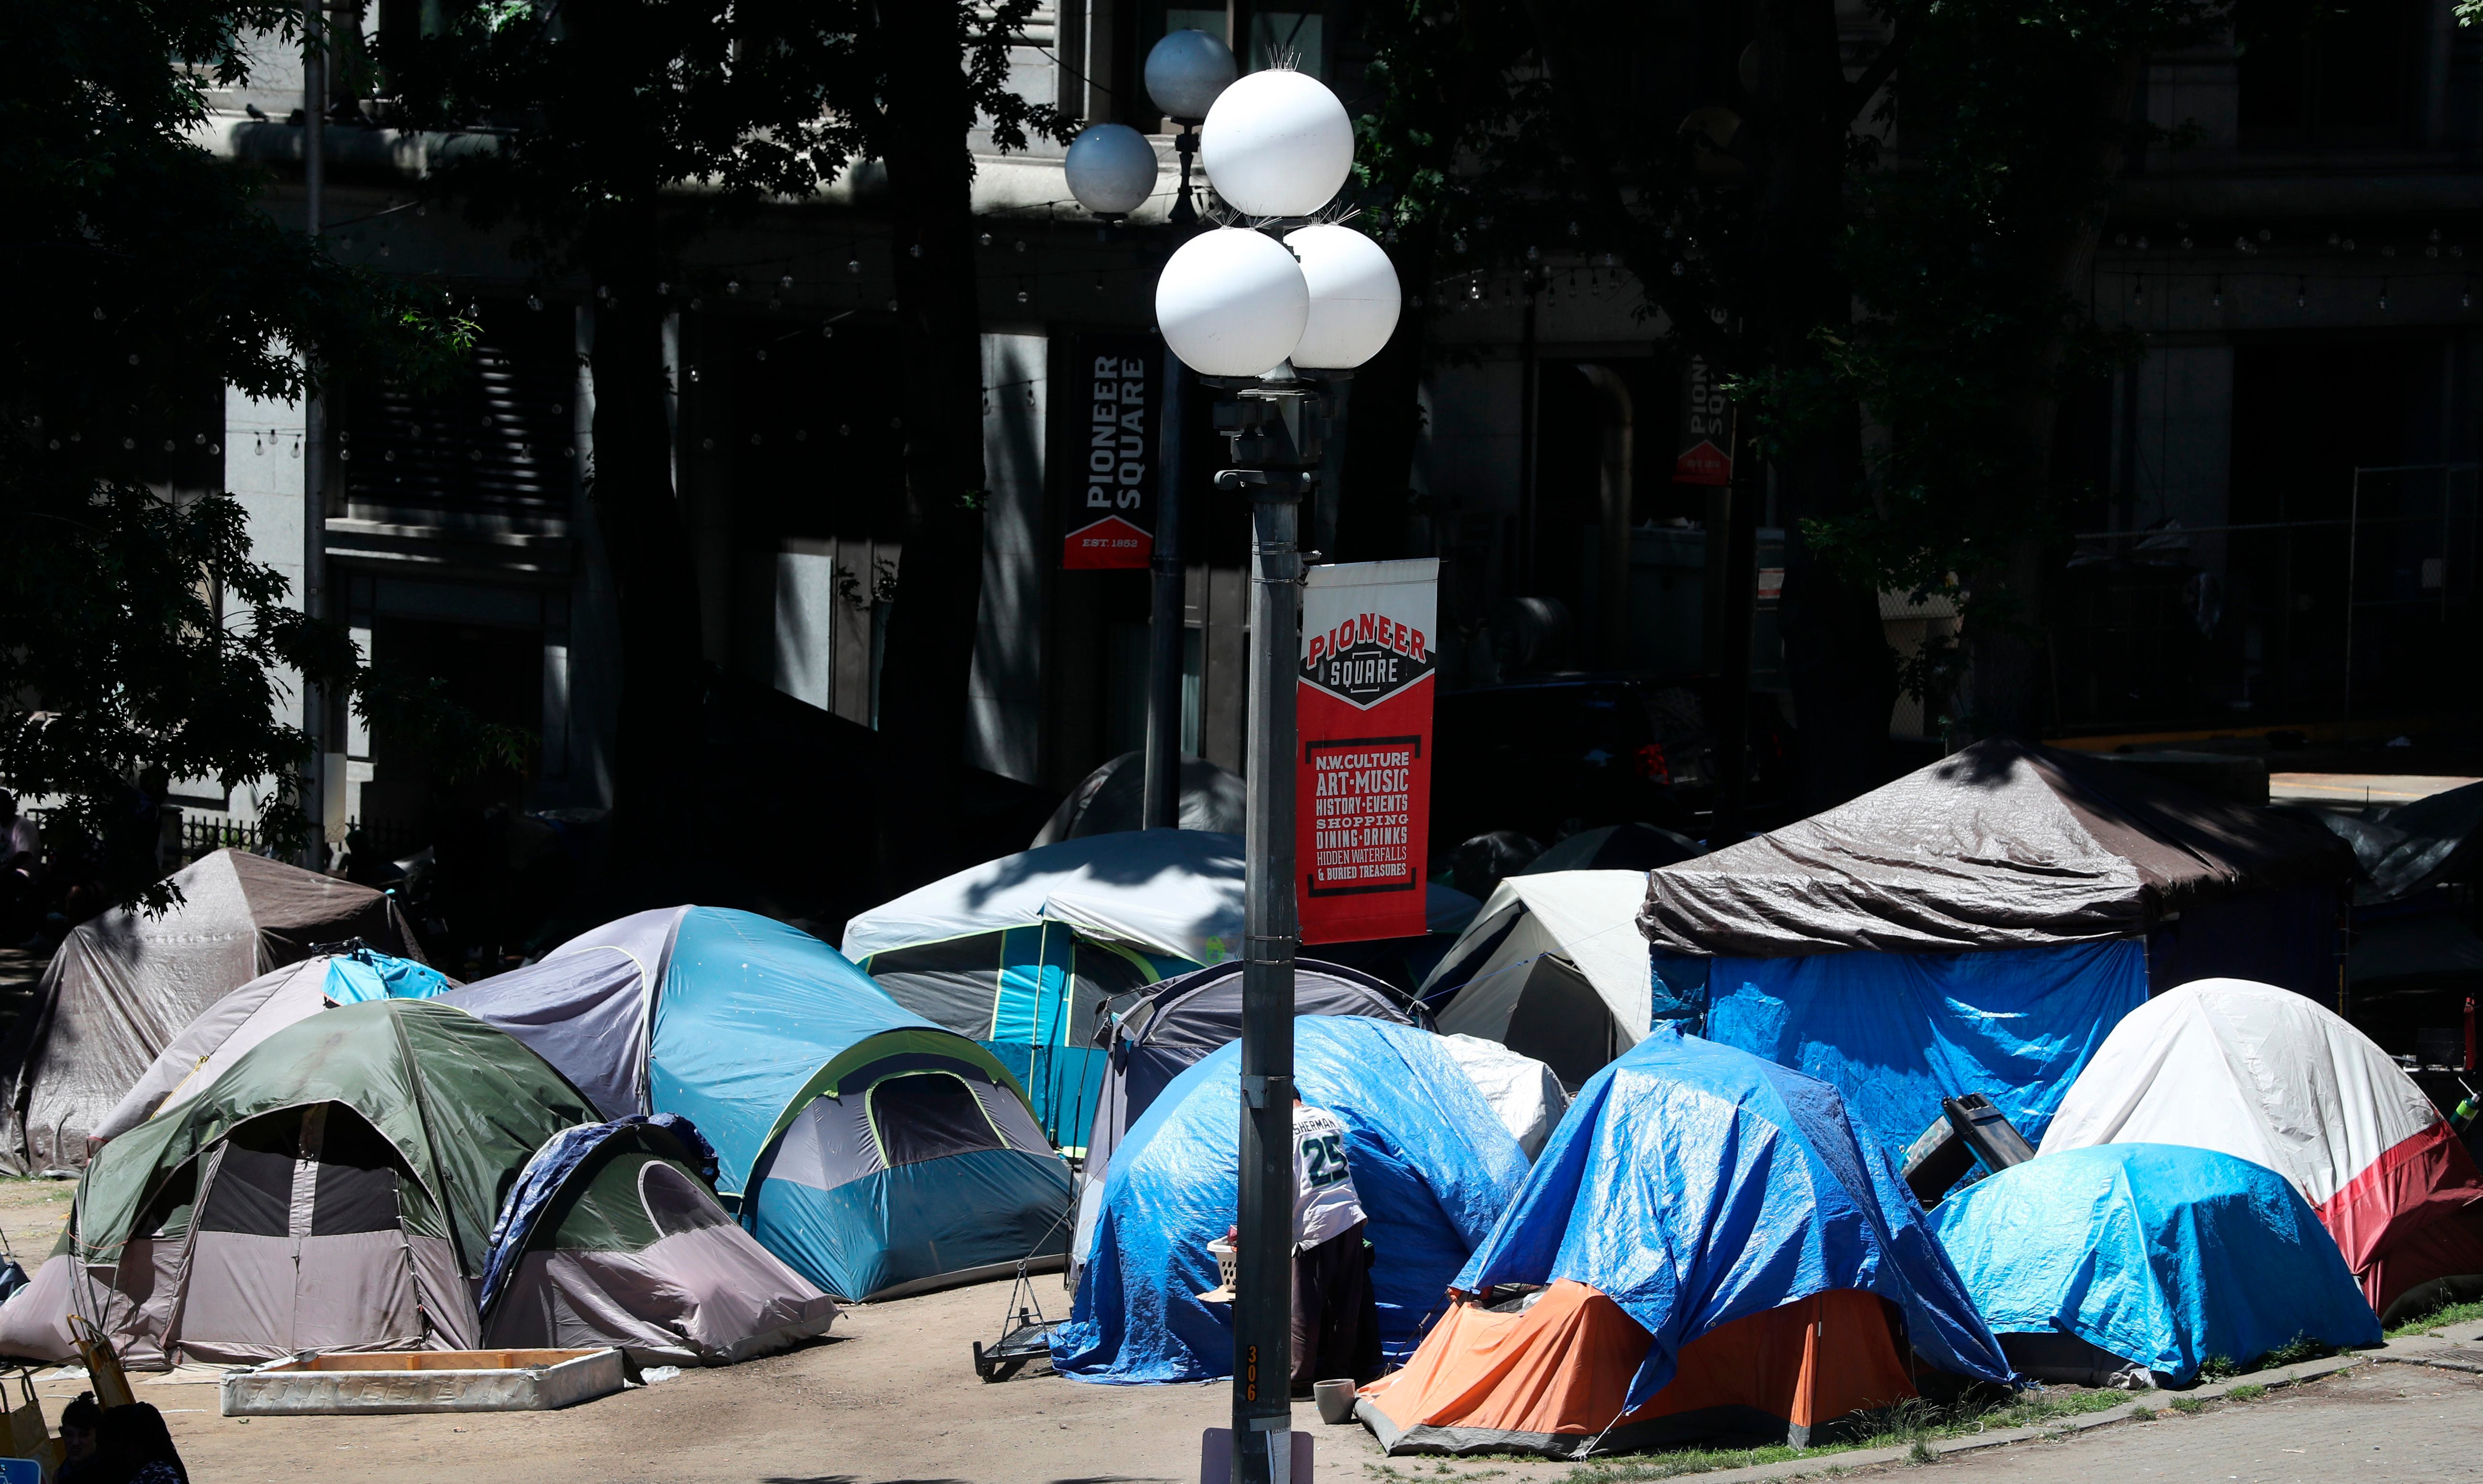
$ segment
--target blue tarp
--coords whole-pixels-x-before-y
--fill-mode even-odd
[[[1834,1088],[1755,1057],[1659,1023],[1642,1042],[1587,1082],[1536,1162],[1521,1194],[1454,1282],[1469,1293],[1504,1283],[1580,1282],[1607,1295],[1653,1337],[1627,1396],[1636,1408],[1671,1380],[1681,1348],[1728,1322],[1829,1290],[1857,1289],[1880,1294],[1903,1310],[1910,1342],[1931,1363],[1961,1375],[2005,1382],[2011,1369],[1909,1192],[1882,1153],[1857,1141]]]
[[[2146,944],[2134,939],[2016,949],[1940,954],[1855,951],[1766,959],[1715,958],[1709,969],[1706,1036],[1833,1085],[1863,1136],[1901,1162],[1905,1149],[1941,1115],[1940,1099],[1979,1092],[2003,1111],[2031,1144],[2037,1144],[2071,1083],[2121,1019],[2147,999]]]
[[[445,994],[455,987],[446,977],[425,964],[383,954],[364,946],[329,959],[322,994],[332,1004],[340,1005],[385,998],[427,998]]]
[[[1295,1083],[1303,1101],[1332,1112],[1347,1128],[1348,1162],[1366,1214],[1383,1352],[1392,1362],[1403,1359],[1443,1306],[1447,1285],[1526,1178],[1526,1158],[1468,1077],[1428,1030],[1358,1017],[1306,1016],[1295,1020]],[[1202,1380],[1232,1374],[1230,1308],[1202,1304],[1194,1295],[1217,1286],[1216,1264],[1207,1249],[1236,1219],[1239,1109],[1239,1043],[1214,1052],[1172,1080],[1114,1151],[1092,1247],[1068,1323],[1052,1339],[1055,1369],[1079,1379],[1130,1384]]]
[[[704,1177],[711,1179],[714,1170],[713,1152],[689,1120],[671,1114],[631,1115],[606,1123],[576,1126],[552,1136],[529,1159],[506,1197],[493,1231],[477,1305],[479,1312],[488,1319],[543,1215],[567,1179],[589,1155],[615,1137],[639,1127],[653,1127],[676,1137]]]
[[[2303,1336],[2339,1346],[2379,1344],[2381,1328],[2332,1238],[2289,1182],[2270,1170],[2222,1153],[2166,1145],[2127,1143],[2056,1152],[1992,1176],[1942,1203],[1930,1219],[1984,1317],[2000,1333],[2069,1333],[2107,1352],[2189,1383],[2209,1357],[2246,1362]]]

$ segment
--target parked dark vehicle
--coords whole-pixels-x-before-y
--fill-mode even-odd
[[[1716,683],[1702,676],[1580,673],[1441,694],[1436,704],[1430,838],[1435,854],[1490,830],[1512,830],[1548,844],[1584,828],[1645,821],[1704,840],[1715,801],[1716,759],[1709,715]],[[1768,829],[1787,820],[1793,739],[1772,694],[1754,692],[1746,698],[1749,715],[1743,830]]]

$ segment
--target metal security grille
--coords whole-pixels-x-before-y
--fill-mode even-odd
[[[519,309],[492,312],[469,359],[448,385],[418,393],[387,381],[357,385],[343,396],[336,441],[338,480],[350,504],[468,514],[558,516],[570,510],[575,454],[569,405],[575,385],[569,318]]]

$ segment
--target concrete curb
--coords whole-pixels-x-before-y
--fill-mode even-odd
[[[2384,1357],[2351,1353],[2306,1362],[2176,1392],[2142,1391],[2127,1404],[2042,1424],[1931,1442],[1928,1445],[1937,1458],[2029,1441],[2055,1441],[2131,1419],[2142,1405],[2151,1414],[2162,1410],[2173,1395],[2207,1401],[2224,1397],[2236,1387],[2250,1386],[2271,1390],[2337,1373]],[[1912,1449],[1892,1447],[1832,1453],[1791,1462],[1683,1476],[1707,1484],[1761,1484],[1821,1476],[1832,1469],[1841,1471],[1909,1461]]]

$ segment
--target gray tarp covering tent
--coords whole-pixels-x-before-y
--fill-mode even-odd
[[[2470,879],[2483,856],[2483,782],[2438,793],[2388,810],[2374,818],[2361,819],[2322,811],[2312,817],[2349,840],[2367,877],[2356,889],[2356,901],[2365,905],[2398,901],[2442,884]]]
[[[2148,935],[2176,914],[2275,888],[2340,889],[2353,869],[2349,850],[2333,835],[2305,821],[2219,800],[2069,752],[1992,739],[1808,819],[1652,874],[1640,925],[1655,946],[1692,954],[1776,957],[1860,950],[1936,952],[2053,945]]]
[[[315,944],[360,938],[382,953],[422,961],[421,950],[392,898],[368,888],[240,851],[224,850],[200,860],[172,877],[182,902],[159,916],[115,909],[70,932],[0,1050],[0,1172],[19,1174],[84,1165],[89,1136],[180,1030],[223,996],[268,972],[309,956]]]
[[[2338,914],[2354,861],[2344,843],[2309,821],[2219,799],[2074,753],[1991,739],[1816,816],[1650,875],[1638,923],[1653,946],[1658,1016],[1693,1016],[1710,1038],[1830,1081],[1872,1139],[1897,1153],[1940,1114],[1940,1098],[1979,1092],[2034,1140],[2111,1026],[2155,992],[2205,977],[2243,977],[2333,1001],[2337,992]]]

